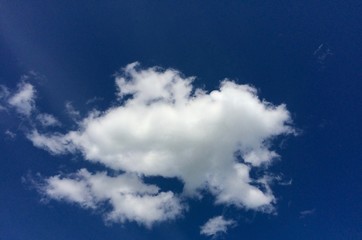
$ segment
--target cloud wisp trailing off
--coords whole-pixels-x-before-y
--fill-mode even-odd
[[[36,102],[37,92],[34,86],[30,83],[25,81],[30,78],[28,75],[24,75],[21,82],[17,86],[17,90],[13,92],[9,90],[6,86],[0,85],[0,110],[8,111],[10,109],[14,110],[18,114],[23,118],[33,122],[31,125],[37,124],[43,127],[48,127],[61,126],[61,123],[53,115],[46,113],[40,113],[36,106]]]
[[[215,197],[215,203],[260,211],[272,211],[275,198],[269,185],[270,178],[265,171],[274,159],[280,156],[271,149],[271,143],[275,137],[293,133],[290,114],[284,104],[277,106],[258,98],[256,89],[249,85],[241,85],[226,79],[221,82],[219,89],[208,92],[193,87],[194,77],[185,77],[179,72],[173,69],[161,69],[157,67],[142,69],[136,62],[126,66],[115,80],[120,104],[102,112],[94,111],[85,118],[78,121],[78,128],[63,134],[46,130],[33,129],[27,136],[36,147],[44,149],[55,155],[60,154],[82,154],[84,160],[94,163],[100,163],[117,175],[109,175],[105,172],[92,173],[85,169],[72,174],[58,175],[43,179],[38,188],[44,196],[51,199],[75,203],[85,208],[101,208],[106,202],[112,207],[104,215],[106,220],[116,222],[134,221],[149,227],[158,222],[176,218],[182,215],[186,208],[188,197],[202,197],[202,192],[206,190]],[[146,184],[144,180],[153,176],[178,179],[185,185],[182,192],[163,191],[158,186]],[[251,177],[250,172],[254,169],[263,169],[265,173],[256,179]]]

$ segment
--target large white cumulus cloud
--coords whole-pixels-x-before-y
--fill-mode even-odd
[[[63,134],[47,132],[42,134],[35,130],[27,136],[35,146],[46,149],[53,154],[59,154],[81,152],[85,160],[100,163],[113,170],[120,170],[126,174],[117,177],[126,179],[130,175],[139,177],[140,185],[143,178],[150,176],[175,177],[184,183],[183,197],[200,196],[202,190],[207,190],[214,195],[216,203],[258,210],[270,208],[275,198],[263,176],[258,179],[250,178],[250,171],[254,168],[266,168],[278,154],[269,148],[274,137],[292,133],[290,114],[284,105],[275,106],[258,98],[255,88],[248,85],[241,85],[229,80],[222,81],[219,89],[209,92],[193,88],[192,83],[195,78],[186,78],[176,70],[153,68],[141,69],[136,62],[125,67],[123,73],[116,77],[116,84],[122,104],[111,108],[104,112],[94,112],[80,122],[79,129]],[[149,195],[133,193],[133,197],[145,202],[149,202],[150,208],[159,211],[154,217],[140,216],[148,212],[131,214],[125,213],[127,206],[119,203],[125,196],[111,188],[100,188],[96,194],[89,181],[97,176],[83,171],[75,177],[58,177],[48,178],[44,193],[51,198],[68,200],[86,206],[94,206],[98,200],[107,198],[110,202],[114,202],[110,215],[111,219],[132,220],[150,225],[155,221],[174,218],[182,212],[175,193],[170,192],[160,193],[156,190]],[[64,188],[66,180],[77,181],[73,188]],[[107,180],[103,174],[103,179],[98,180],[104,184]],[[167,211],[157,204],[169,206]],[[127,186],[128,182],[121,182]]]

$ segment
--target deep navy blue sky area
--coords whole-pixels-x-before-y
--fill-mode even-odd
[[[355,0],[347,1],[252,1],[248,0],[230,1],[35,1],[0,0],[0,84],[13,92],[24,78],[36,88],[36,103],[38,111],[52,113],[61,123],[60,132],[76,128],[69,118],[65,106],[69,102],[84,117],[94,107],[104,111],[117,102],[114,74],[130,63],[137,61],[145,68],[156,66],[177,69],[186,77],[195,76],[194,86],[210,91],[218,88],[221,80],[228,78],[239,84],[250,84],[258,90],[258,96],[276,105],[285,103],[298,134],[278,137],[272,146],[280,156],[267,171],[284,176],[284,184],[270,185],[276,198],[274,214],[214,203],[214,195],[206,193],[201,200],[193,197],[187,201],[188,209],[180,217],[156,223],[151,229],[128,220],[123,223],[105,223],[100,212],[85,209],[75,204],[43,198],[31,183],[38,176],[50,176],[63,172],[69,173],[83,167],[94,171],[107,169],[100,164],[95,165],[83,160],[81,155],[55,155],[34,146],[25,136],[33,124],[12,109],[0,110],[0,239],[68,240],[97,239],[107,240],[114,239],[211,239],[200,233],[200,226],[214,216],[221,215],[236,222],[227,232],[215,237],[223,239],[271,239],[276,240],[303,239],[362,239],[362,130],[361,126],[362,114],[362,2]],[[162,178],[146,179],[166,189],[182,189],[182,184],[175,179],[166,181]]]

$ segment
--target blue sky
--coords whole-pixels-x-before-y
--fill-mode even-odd
[[[362,48],[361,3],[356,1],[139,1],[13,1],[1,0],[0,5],[0,164],[0,236],[5,239],[268,239],[362,239],[362,196],[361,108]]]

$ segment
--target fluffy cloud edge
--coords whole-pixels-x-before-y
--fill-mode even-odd
[[[35,181],[36,187],[45,199],[51,199],[61,202],[63,201],[75,204],[83,208],[95,210],[102,212],[104,220],[111,223],[116,223],[135,222],[148,228],[150,228],[157,223],[168,220],[173,220],[180,217],[187,209],[187,205],[183,202],[181,197],[176,195],[170,191],[162,191],[155,185],[145,184],[139,176],[127,173],[114,176],[110,176],[105,172],[100,172],[92,173],[85,169],[81,169],[77,172],[72,174],[61,174]]]

